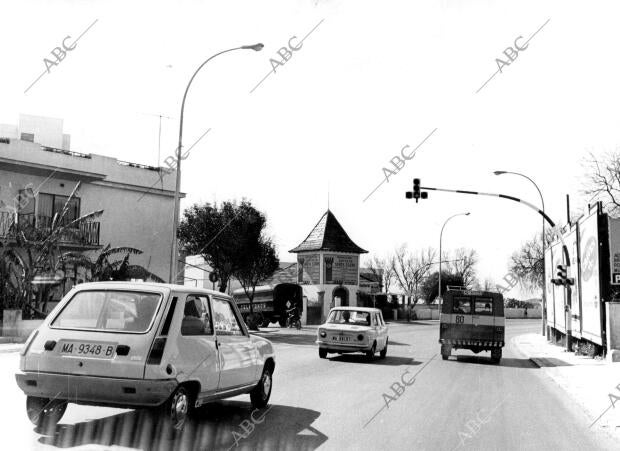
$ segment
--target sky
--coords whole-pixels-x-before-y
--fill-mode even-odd
[[[0,39],[3,44],[0,123],[15,124],[20,113],[62,118],[74,151],[100,154],[149,165],[158,165],[158,114],[171,118],[163,118],[160,161],[175,152],[182,96],[191,75],[206,58],[225,49],[261,42],[263,51],[239,50],[219,56],[198,73],[189,91],[185,107],[184,143],[186,147],[211,128],[182,166],[182,190],[188,194],[181,205],[246,198],[265,213],[282,261],[295,261],[289,251],[303,240],[329,206],[354,241],[373,255],[384,256],[405,242],[412,249],[439,245],[439,232],[444,221],[455,213],[470,212],[470,216],[454,218],[444,230],[443,249],[474,248],[479,254],[478,276],[499,281],[507,273],[509,257],[523,242],[541,231],[541,218],[525,206],[502,199],[433,192],[418,204],[404,197],[417,176],[424,186],[505,193],[539,204],[538,192],[528,180],[512,175],[494,176],[493,170],[519,171],[533,179],[542,191],[547,212],[557,223],[566,223],[566,193],[575,213],[582,212],[589,199],[582,194],[587,153],[601,154],[617,149],[620,66],[615,56],[620,36],[618,2],[532,1],[329,1],[325,0],[247,1],[3,1]],[[72,42],[86,30],[73,49],[47,72],[44,60],[56,46]],[[396,171],[391,161],[406,146],[408,156],[416,147],[415,156]],[[280,50],[290,44],[298,50]]]

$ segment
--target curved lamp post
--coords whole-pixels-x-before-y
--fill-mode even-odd
[[[543,217],[542,224],[542,243],[543,265],[543,279],[542,302],[542,335],[545,336],[546,334],[546,295],[545,284],[546,280],[545,255],[545,220]],[[535,187],[540,195],[543,213],[545,212],[545,208],[544,199],[541,191],[536,183],[529,177],[523,174],[515,172],[507,171],[494,171],[494,175],[510,174],[520,176],[530,181]]]
[[[222,51],[212,56],[203,62],[193,74],[186,88],[183,98],[181,108],[178,145],[176,155],[177,164],[176,171],[176,180],[174,198],[174,209],[170,266],[169,283],[175,283],[177,272],[177,232],[179,217],[179,204],[180,192],[182,149],[182,141],[183,123],[185,102],[190,87],[198,72],[210,61],[214,58],[225,53],[237,50],[250,50],[259,51],[265,46],[261,43],[251,45],[247,45]]]
[[[470,212],[456,214],[448,218],[444,223],[441,229],[440,235],[439,248],[439,276],[438,281],[439,279],[438,288],[438,308],[441,312],[441,274],[442,250],[442,237],[444,229],[447,223],[453,218],[459,216],[466,216],[470,215]]]

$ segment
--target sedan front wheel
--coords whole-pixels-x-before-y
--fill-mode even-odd
[[[270,396],[272,388],[272,370],[268,368],[265,368],[258,384],[250,393],[251,403],[254,408],[262,408],[267,406]]]

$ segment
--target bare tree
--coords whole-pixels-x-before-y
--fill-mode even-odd
[[[384,293],[389,293],[393,282],[394,282],[394,275],[393,256],[388,256],[385,258],[381,258],[374,256],[367,262],[368,268],[376,279],[381,281]]]
[[[405,244],[396,250],[392,263],[396,282],[406,295],[413,297],[413,306],[418,302],[420,287],[425,278],[429,275],[430,269],[436,254],[432,248],[421,249],[413,253],[408,250]]]
[[[543,280],[544,258],[542,251],[542,242],[539,234],[534,237],[523,244],[520,249],[511,256],[509,266],[510,272],[515,276],[522,288],[532,291],[542,289],[543,285]]]
[[[478,261],[478,257],[477,252],[473,249],[459,248],[454,251],[454,259],[449,264],[450,272],[454,273],[462,278],[465,287],[471,288],[476,281],[476,269],[475,267]]]
[[[585,167],[587,172],[585,186],[583,193],[595,199],[602,201],[607,211],[612,215],[616,217],[620,216],[620,153],[616,152],[611,152],[598,157],[591,153],[585,161]]]

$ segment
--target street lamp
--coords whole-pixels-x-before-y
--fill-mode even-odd
[[[542,302],[542,335],[546,337],[546,292],[545,288],[546,284],[545,246],[545,220],[543,216],[542,225],[542,243],[543,265],[543,279]],[[544,199],[540,189],[536,183],[529,177],[523,174],[515,172],[507,171],[494,171],[494,175],[511,174],[516,175],[525,178],[531,182],[535,187],[540,195],[542,207],[542,212],[545,213],[545,208]]]
[[[181,171],[181,165],[182,135],[183,129],[184,107],[189,88],[197,74],[209,61],[218,56],[236,50],[249,50],[260,51],[265,46],[261,43],[251,45],[246,45],[222,51],[212,56],[202,63],[194,73],[189,81],[184,94],[182,102],[179,129],[179,134],[178,145],[176,155],[177,164],[176,169],[176,178],[174,198],[173,226],[172,231],[172,242],[170,264],[169,282],[174,284],[177,273],[177,233],[180,205],[179,207],[180,193]]]
[[[439,248],[439,276],[438,281],[439,279],[438,288],[438,308],[440,312],[441,310],[441,273],[442,251],[442,239],[443,231],[447,223],[453,218],[459,216],[466,216],[470,215],[470,211],[469,212],[456,214],[448,218],[444,223],[441,229],[440,235]]]

